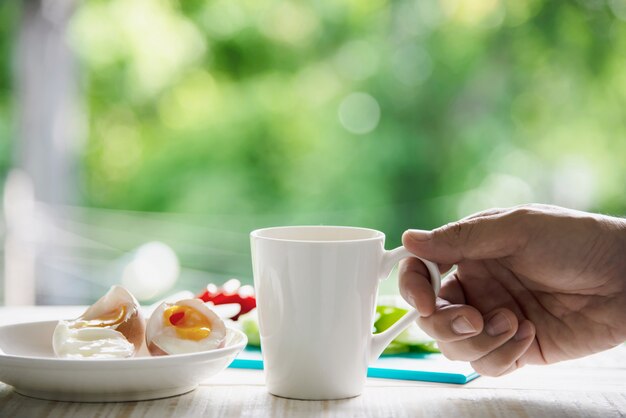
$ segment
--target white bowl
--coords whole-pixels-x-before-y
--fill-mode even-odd
[[[0,326],[0,381],[13,386],[16,392],[32,397],[52,400],[94,402],[137,401],[179,395],[195,389],[200,382],[224,370],[247,345],[247,337],[239,330],[227,328],[225,348],[188,354],[150,357],[144,347],[136,357],[123,359],[63,359],[55,357],[52,347],[52,335],[58,321],[47,321]]]

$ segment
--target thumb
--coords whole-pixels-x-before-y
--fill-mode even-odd
[[[418,256],[440,264],[455,264],[465,260],[474,260],[504,257],[515,253],[518,249],[522,248],[527,239],[527,232],[521,225],[519,216],[507,214],[497,214],[499,215],[460,220],[430,231],[416,230],[406,230],[402,237],[403,245],[412,253]]]

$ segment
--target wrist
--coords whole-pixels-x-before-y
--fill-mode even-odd
[[[615,243],[619,254],[616,261],[618,268],[616,272],[616,279],[618,284],[617,307],[617,316],[615,319],[615,324],[621,324],[620,329],[617,331],[618,343],[626,342],[626,309],[623,308],[626,306],[626,219],[620,218],[613,218],[614,220],[616,238]]]
[[[626,219],[618,218],[616,220],[616,225],[617,245],[621,254],[619,266],[621,267],[620,272],[621,272],[620,277],[622,285],[623,294],[626,296]]]

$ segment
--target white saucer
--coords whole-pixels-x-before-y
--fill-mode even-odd
[[[224,370],[247,345],[247,337],[239,330],[228,328],[225,348],[189,354],[150,357],[144,348],[136,357],[124,359],[77,360],[56,358],[52,349],[52,334],[58,321],[46,321],[0,326],[0,381],[13,386],[15,391],[26,396],[51,400],[93,402],[137,401],[179,395],[195,389],[200,382]]]

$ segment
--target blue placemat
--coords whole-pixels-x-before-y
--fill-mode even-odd
[[[479,376],[467,362],[454,362],[444,358],[441,354],[402,354],[404,355],[382,356],[368,368],[368,377],[423,381],[458,384],[465,384]],[[247,348],[231,363],[230,368],[263,369],[263,362],[260,350],[253,348]]]

